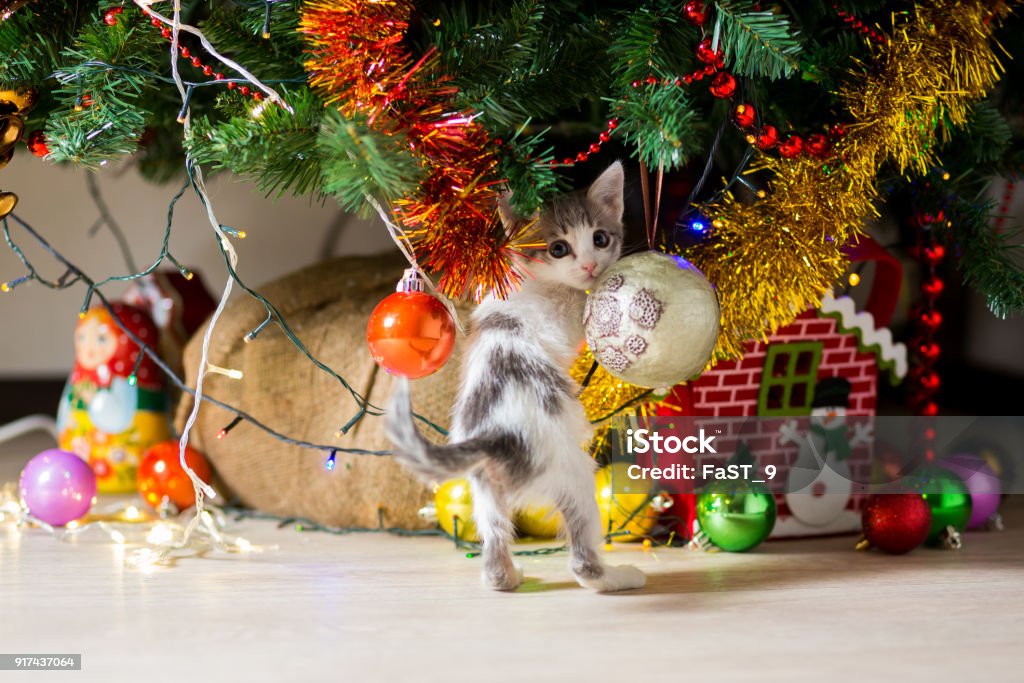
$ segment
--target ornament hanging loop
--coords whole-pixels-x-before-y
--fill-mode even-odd
[[[396,292],[426,292],[426,285],[424,279],[419,273],[417,269],[410,268],[404,270],[402,278],[396,285]]]
[[[640,165],[641,177],[641,185],[644,207],[645,228],[649,249],[653,250],[655,245],[663,183],[664,165],[659,163],[655,178],[655,185],[652,198],[649,170],[645,162],[641,161]]]

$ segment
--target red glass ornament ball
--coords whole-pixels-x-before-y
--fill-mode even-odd
[[[936,343],[930,342],[928,343],[924,343],[919,346],[920,355],[925,359],[929,361],[935,361],[940,357],[941,351],[941,347]]]
[[[748,128],[752,126],[756,119],[756,110],[751,104],[739,104],[732,108],[731,117],[734,124],[741,128]]]
[[[692,0],[684,5],[683,12],[685,19],[693,25],[700,26],[704,24],[707,18],[707,14],[705,10],[704,3],[700,0]]]
[[[778,132],[776,127],[771,125],[766,125],[761,128],[756,140],[756,146],[762,150],[767,150],[775,146],[778,141]]]
[[[945,249],[943,245],[939,244],[933,244],[924,248],[923,255],[927,262],[934,265],[939,263],[944,259],[945,253]]]
[[[936,330],[941,326],[943,319],[941,313],[932,309],[921,314],[919,318],[921,325],[928,330],[932,331]]]
[[[730,98],[735,94],[737,87],[736,79],[730,74],[726,72],[719,72],[713,79],[709,87],[711,93],[714,97],[724,99]]]
[[[721,51],[717,51],[712,50],[712,38],[704,38],[698,45],[695,52],[698,59],[702,62],[709,65],[715,65],[721,55]]]
[[[43,129],[38,129],[31,132],[26,140],[26,144],[31,153],[35,156],[40,157],[45,157],[50,151],[46,143],[46,137]]]
[[[932,392],[937,391],[941,385],[941,380],[937,372],[930,370],[921,375],[920,382],[922,387]]]
[[[806,149],[809,154],[817,158],[822,158],[826,156],[831,149],[831,141],[823,134],[817,133],[809,136],[806,143]]]
[[[146,451],[139,466],[137,476],[137,487],[139,492],[148,503],[156,509],[166,496],[180,511],[195,505],[195,493],[192,481],[181,465],[179,454],[179,441],[169,440],[157,444]],[[199,478],[208,483],[212,480],[212,470],[206,458],[198,451],[186,446],[185,457],[186,462]]]
[[[781,155],[786,158],[794,158],[800,155],[804,148],[804,143],[802,138],[797,135],[789,135],[778,145],[778,150]]]
[[[938,297],[944,291],[944,284],[943,280],[937,277],[933,277],[922,284],[922,290],[923,292],[930,297]]]
[[[115,7],[104,12],[103,19],[104,23],[109,26],[115,26],[118,20],[117,16],[123,13],[123,8],[119,7]]]
[[[367,324],[367,341],[371,355],[379,366],[391,373],[413,379],[424,377],[434,373],[446,363],[454,347],[456,332],[454,321],[447,309],[435,296],[422,292],[396,292],[385,298],[373,311]]]
[[[921,545],[927,538],[931,523],[931,508],[919,493],[890,493],[874,495],[870,498],[862,511],[862,527],[864,536],[872,545],[887,553],[894,554],[904,554]]]

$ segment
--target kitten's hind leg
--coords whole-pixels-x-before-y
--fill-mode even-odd
[[[470,478],[473,500],[474,519],[481,539],[483,564],[482,579],[485,585],[496,590],[510,591],[516,589],[523,581],[522,569],[513,562],[510,548],[513,538],[513,527],[506,495],[499,485],[490,478],[486,472],[472,474]]]
[[[597,551],[601,541],[600,516],[594,494],[594,481],[589,469],[581,468],[581,473],[571,487],[567,487],[558,498],[557,503],[565,522],[565,528],[570,548],[570,567],[579,585],[601,592],[609,592],[641,588],[646,584],[646,578],[642,571],[630,565],[616,566],[607,566],[600,559]]]

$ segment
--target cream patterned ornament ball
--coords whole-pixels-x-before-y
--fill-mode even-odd
[[[584,313],[586,340],[598,363],[615,377],[641,387],[662,387],[674,385],[696,376],[709,361],[719,333],[720,309],[715,289],[698,269],[681,257],[650,251],[624,257],[601,275],[588,298]]]

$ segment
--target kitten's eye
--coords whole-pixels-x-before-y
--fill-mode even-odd
[[[551,256],[557,259],[563,258],[571,253],[571,247],[565,240],[558,240],[548,245],[548,250]]]
[[[608,233],[602,230],[597,230],[593,236],[593,242],[596,247],[600,248],[604,248],[610,245],[611,239]]]

